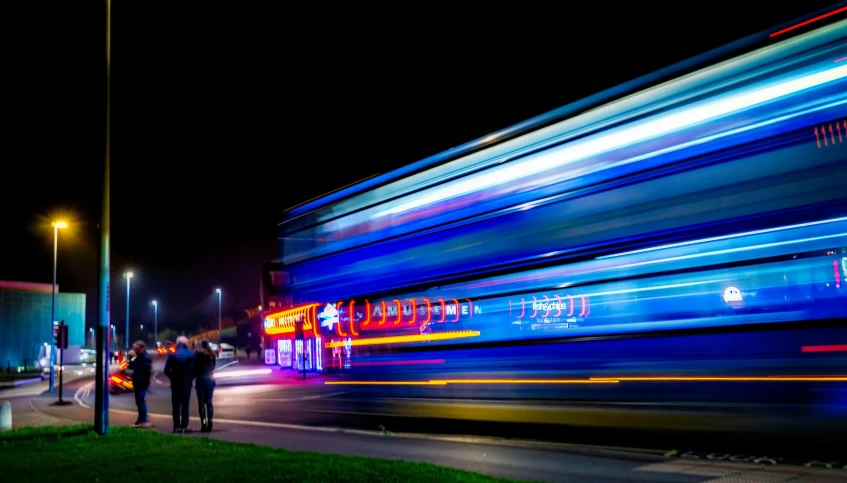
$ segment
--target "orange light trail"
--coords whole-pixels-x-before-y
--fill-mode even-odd
[[[847,381],[847,376],[657,376],[653,377],[621,377],[599,378],[588,378],[591,380],[616,380],[624,382],[843,382]]]
[[[420,342],[447,340],[462,338],[475,337],[480,335],[480,331],[473,331],[468,330],[464,331],[456,331],[428,334],[421,334],[394,336],[380,337],[361,339],[356,339],[349,342],[353,346],[364,346],[384,344],[394,344]],[[325,343],[325,348],[341,347],[345,346],[345,342],[341,341],[336,341]]]

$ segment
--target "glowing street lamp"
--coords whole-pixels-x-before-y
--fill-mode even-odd
[[[157,322],[158,304],[156,300],[153,300],[152,303],[154,310],[154,341],[158,344]]]
[[[125,276],[127,280],[127,285],[126,308],[126,334],[125,347],[128,352],[129,350],[129,340],[130,336],[129,327],[130,301],[130,283],[131,279],[134,275],[133,272],[126,272]]]
[[[67,228],[67,223],[64,221],[56,221],[51,224],[54,229],[53,271],[52,297],[51,310],[51,332],[53,329],[53,325],[56,319],[56,307],[57,263],[58,229],[62,229]],[[56,347],[52,346],[50,353],[50,367],[49,390],[50,392],[54,391],[55,365],[55,355]]]

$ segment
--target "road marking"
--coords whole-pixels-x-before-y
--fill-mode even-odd
[[[74,400],[81,406],[87,409],[91,407],[82,400],[87,398],[90,394],[91,387],[95,382],[90,382],[85,384],[78,389],[74,395]]]

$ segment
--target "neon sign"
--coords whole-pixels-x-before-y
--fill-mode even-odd
[[[336,307],[332,304],[328,304],[324,308],[318,315],[318,319],[320,319],[320,326],[326,328],[330,331],[333,330],[336,323],[339,323],[339,312]]]

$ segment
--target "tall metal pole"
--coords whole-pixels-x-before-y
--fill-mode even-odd
[[[109,364],[109,357],[107,347],[109,340],[108,333],[110,325],[110,173],[110,88],[111,26],[111,0],[106,0],[106,37],[105,41],[106,65],[106,114],[105,147],[103,187],[101,204],[100,247],[99,256],[100,278],[98,290],[98,315],[96,331],[97,341],[97,352],[95,398],[95,430],[98,434],[105,435],[109,434],[109,394],[108,390]]]
[[[222,335],[221,330],[222,330],[221,315],[221,300],[222,294],[220,290],[218,290],[219,308],[218,312],[219,318],[218,316],[219,322],[219,335],[218,342],[220,343],[222,339]]]
[[[126,311],[126,326],[125,345],[125,349],[129,352],[129,341],[130,337],[129,324],[130,300],[130,293],[131,273],[128,273],[126,277],[127,281]]]
[[[54,230],[53,269],[52,300],[51,305],[51,313],[50,328],[52,333],[54,322],[56,319],[56,297],[57,265],[57,245],[58,227],[54,222],[53,226]],[[55,356],[56,346],[52,341],[52,336],[51,334],[50,367],[49,388],[49,392],[54,392],[55,368]]]

